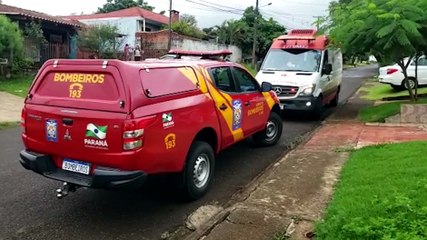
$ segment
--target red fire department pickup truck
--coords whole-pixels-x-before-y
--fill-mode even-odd
[[[62,198],[79,187],[100,188],[138,188],[143,184],[147,176],[162,173],[179,173],[184,194],[191,199],[198,199],[207,192],[213,176],[216,153],[241,140],[253,136],[256,143],[267,146],[277,143],[282,133],[279,102],[269,83],[258,84],[254,77],[240,65],[223,61],[201,60],[163,60],[140,62],[125,62],[117,60],[49,60],[42,66],[26,98],[22,113],[23,141],[26,149],[20,152],[20,163],[26,168],[49,178],[64,182],[63,186],[57,190],[57,197]]]

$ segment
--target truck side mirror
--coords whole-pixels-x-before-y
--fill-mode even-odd
[[[332,64],[326,64],[323,69],[322,72],[323,74],[330,75],[332,71]]]
[[[261,91],[264,92],[270,92],[273,88],[271,83],[267,82],[262,82],[261,87]]]

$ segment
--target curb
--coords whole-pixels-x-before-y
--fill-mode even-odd
[[[197,240],[208,233],[216,226],[227,218],[231,212],[231,210],[229,209],[225,209],[214,216],[210,219],[198,229],[193,232],[185,238],[183,239],[186,240]]]
[[[300,146],[306,144],[325,124],[332,123],[328,119],[333,115],[331,114],[312,130],[303,135],[302,137],[297,139],[289,145],[288,149],[283,152],[278,158],[263,171],[242,188],[243,190],[239,191],[231,196],[231,200],[226,203],[224,210],[221,211],[208,220],[205,224],[201,225],[201,227],[188,235],[184,240],[198,240],[209,234],[214,228],[225,220],[231,213],[233,209],[232,206],[247,199],[253,191],[255,191],[265,178],[270,175],[271,171],[279,164],[283,161],[285,161],[287,156],[296,150]],[[360,87],[354,91],[351,96],[339,105],[337,109],[345,106],[352,99],[354,95],[360,88]]]
[[[425,128],[427,125],[427,124],[423,124],[405,123],[365,123],[366,126],[375,126],[392,127],[414,127]]]
[[[263,171],[242,188],[243,190],[232,195],[230,200],[224,205],[228,208],[225,208],[210,219],[198,229],[188,235],[184,240],[198,240],[207,235],[214,228],[219,224],[223,222],[230,214],[233,209],[233,205],[243,201],[247,199],[253,191],[255,191],[261,183],[271,172],[279,163],[285,160],[288,155],[296,150],[300,145],[308,142],[311,137],[325,124],[321,123],[320,125],[316,127],[311,131],[305,134],[299,139],[291,143],[288,149],[290,151],[284,151],[278,158]]]

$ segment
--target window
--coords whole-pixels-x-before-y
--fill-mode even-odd
[[[233,74],[236,81],[236,83],[240,92],[248,92],[259,91],[260,89],[259,85],[258,84],[254,78],[248,73],[242,69],[240,68],[233,68]]]
[[[167,95],[174,94],[191,91],[198,90],[198,86],[193,82],[199,82],[193,69],[188,67],[180,67],[178,68],[155,68],[147,70],[142,70],[140,74],[143,87],[145,92],[148,97],[157,97]]]
[[[418,61],[418,66],[427,66],[427,59],[424,57],[420,57]],[[412,61],[411,59],[412,64],[411,62],[411,66],[415,66],[416,65],[415,62],[415,57]],[[407,62],[407,59],[404,60]]]
[[[308,72],[315,72],[319,71],[319,69],[321,58],[321,51],[316,50],[300,49],[288,49],[284,50],[280,49],[271,49],[266,57],[261,69],[263,70],[280,71],[285,71]]]
[[[427,59],[425,58],[420,58],[418,62],[418,65],[421,66],[427,66]]]
[[[234,83],[231,71],[232,70],[228,67],[217,67],[219,68],[214,68],[210,70],[211,76],[214,82],[215,87],[225,92],[237,92]]]
[[[326,50],[324,55],[324,59],[323,66],[324,68],[328,63],[329,65],[329,63],[331,60],[329,56],[329,52],[330,51]]]

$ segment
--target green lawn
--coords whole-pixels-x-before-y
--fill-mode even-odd
[[[408,101],[400,101],[398,102],[394,102],[382,104],[380,105],[363,108],[359,111],[358,118],[363,122],[377,122],[384,123],[386,118],[396,115],[400,113],[400,105],[404,103],[408,103]],[[427,99],[419,99],[417,103],[418,104],[423,104],[427,103]]]
[[[394,97],[405,96],[409,96],[409,94],[407,90],[398,91],[394,90],[391,86],[383,84],[377,82],[365,86],[360,89],[361,93],[366,92],[366,94],[363,94],[361,97],[368,100],[381,100],[386,97]],[[423,87],[425,88],[419,88],[418,90],[418,94],[427,94],[427,87]]]
[[[18,126],[19,123],[15,122],[0,122],[0,130],[7,128],[14,127]]]
[[[26,76],[17,77],[10,79],[0,79],[0,91],[4,91],[21,97],[25,97],[30,86],[34,78],[34,75],[24,75]]]
[[[317,223],[316,228],[317,240],[360,239],[381,239],[385,240],[398,239],[418,240],[427,239],[427,159],[426,151],[427,142],[413,142],[407,143],[369,147],[353,152],[350,158],[344,167],[337,187],[332,200],[328,207],[324,220]]]

